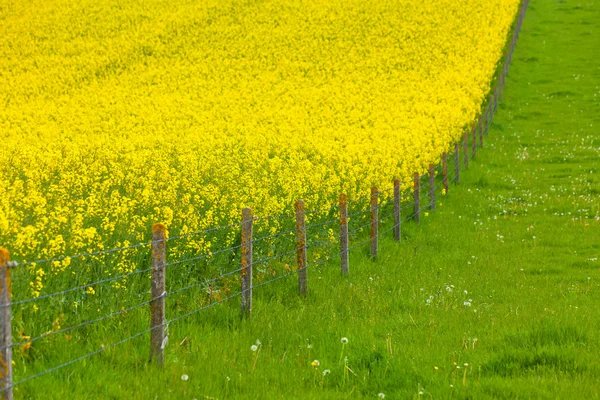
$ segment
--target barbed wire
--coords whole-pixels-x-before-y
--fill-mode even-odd
[[[60,369],[113,348],[121,344],[125,343],[152,331],[152,330],[166,326],[179,321],[192,315],[210,308],[229,300],[242,295],[242,290],[229,296],[211,303],[207,305],[183,314],[177,317],[171,319],[160,324],[149,328],[107,346],[104,346],[97,350],[86,354],[38,373],[22,379],[10,385],[0,389],[0,393],[36,378],[53,372]],[[258,288],[285,278],[296,273],[301,270],[316,266],[329,261],[328,259],[308,264],[300,269],[294,270],[265,282],[260,283],[252,286],[252,289]],[[45,336],[43,335],[39,337],[31,339],[25,342],[13,343],[10,347],[16,346],[34,341]],[[165,296],[165,293],[149,301],[150,302]],[[2,347],[1,351],[7,347]]]
[[[82,360],[93,356],[118,346],[119,345],[125,343],[148,333],[155,329],[163,327],[179,320],[193,313],[189,313],[183,316],[173,319],[156,326],[151,327],[119,341],[107,346],[104,346],[97,350],[86,354],[64,363],[41,372],[22,379],[5,387],[0,389],[0,393],[26,382],[39,377],[53,372],[60,369],[78,362]],[[235,294],[222,299],[201,308],[194,310],[194,313],[213,307],[226,301],[241,295],[241,291]]]
[[[0,308],[11,306],[15,306],[28,303],[35,302],[49,298],[70,293],[75,291],[82,290],[87,288],[125,278],[131,276],[147,272],[151,272],[152,268],[146,268],[148,269],[139,270],[113,277],[108,278],[91,283],[51,293],[32,298],[28,298],[23,300],[12,302],[8,304],[4,305],[0,305]]]
[[[251,241],[253,244],[256,243],[267,240],[272,239],[274,239],[285,235],[289,235],[296,232],[296,229],[291,229],[293,230],[289,230],[282,232],[280,232],[273,234],[261,237],[258,238]]]
[[[173,237],[169,237],[164,240],[167,242],[177,240],[189,237],[213,232],[225,229],[236,227],[241,227],[242,223],[241,221],[239,222],[226,225],[212,228],[208,228],[204,230],[191,232]],[[157,240],[159,241],[154,242],[161,242],[161,240]]]
[[[198,256],[187,259],[177,261],[164,264],[163,267],[173,266],[183,264],[183,263],[197,261],[212,257],[215,255],[233,251],[238,249],[242,247],[243,245],[244,244],[240,244],[235,246],[224,249],[219,250]]]
[[[40,259],[33,261],[22,261],[24,262],[13,261],[17,264],[13,264],[14,267],[25,267],[23,266],[42,264],[49,263],[57,261],[63,261],[67,259],[73,259],[89,257],[106,254],[109,254],[152,245],[153,241],[148,242],[140,243],[122,247],[96,251],[92,252],[75,254],[76,255],[68,255],[57,257],[45,259]]]

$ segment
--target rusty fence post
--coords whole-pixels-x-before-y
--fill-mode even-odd
[[[397,178],[394,181],[394,237],[396,241],[401,241],[401,210],[400,203],[401,205],[400,192],[400,182]]]
[[[420,178],[418,173],[415,173],[414,178],[414,193],[413,191],[414,199],[414,215],[415,221],[418,225],[420,222]]]
[[[348,225],[348,207],[347,198],[346,194],[342,194],[339,199],[340,221],[340,247],[341,269],[342,274],[347,275],[349,272],[349,253],[348,244],[349,240]]]
[[[152,249],[151,247],[152,263],[151,292],[152,301],[150,305],[151,307],[151,358],[157,365],[162,365],[164,360],[164,348],[167,342],[165,319],[165,306],[166,288],[165,275],[166,253],[166,228],[164,224],[157,223],[152,226]]]
[[[253,219],[252,210],[249,208],[243,208],[242,212],[241,255],[241,291],[242,295],[241,300],[241,312],[242,318],[246,317],[251,319],[252,313],[252,286],[253,264],[252,254],[253,240]]]
[[[448,194],[448,167],[447,152],[442,153],[442,166],[443,182],[444,194]]]
[[[298,279],[298,288],[299,294],[305,296],[307,293],[308,288],[307,273],[307,255],[306,234],[305,211],[304,200],[297,200],[295,204],[296,220],[296,245],[297,257]]]
[[[370,253],[372,257],[377,257],[378,249],[378,234],[379,222],[378,191],[377,187],[372,187],[371,192],[370,209],[371,215],[370,238]]]
[[[1,372],[0,381],[0,398],[7,400],[13,400],[13,394],[12,347],[11,300],[11,271],[10,252],[6,249],[0,247],[0,343],[2,349],[0,352],[0,368]]]
[[[429,164],[429,198],[430,202],[429,205],[431,210],[434,211],[436,207],[435,202],[435,168],[434,164]]]

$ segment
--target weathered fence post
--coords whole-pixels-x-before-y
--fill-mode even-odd
[[[297,200],[295,204],[296,220],[296,243],[297,257],[298,279],[298,290],[300,295],[306,295],[308,290],[307,273],[307,256],[306,233],[305,213],[304,200]]]
[[[434,164],[429,164],[429,192],[430,208],[433,212],[434,211],[436,206],[435,203],[435,168]]]
[[[164,348],[167,340],[165,334],[166,329],[165,322],[165,304],[166,290],[165,275],[166,253],[166,228],[164,224],[157,223],[152,226],[152,247],[151,252],[152,256],[151,309],[151,359],[159,365],[162,365],[164,360]]]
[[[377,187],[372,187],[371,191],[370,212],[371,210],[370,243],[370,253],[372,257],[377,257],[378,249],[378,229],[379,225],[378,206],[378,191]]]
[[[397,178],[394,181],[394,236],[396,241],[401,241],[401,224],[400,191],[400,182]]]
[[[0,390],[0,398],[7,400],[13,400],[12,348],[10,346],[12,345],[11,304],[11,288],[10,255],[8,249],[0,248],[0,337],[0,345],[2,349],[0,352]]]
[[[346,194],[342,194],[339,199],[340,219],[340,246],[341,268],[341,272],[346,275],[349,273],[349,256],[348,243],[349,239],[348,226],[348,207],[347,198]]]
[[[448,194],[448,167],[447,154],[445,151],[442,155],[442,168],[443,180],[444,194]]]
[[[415,221],[418,225],[420,222],[420,178],[418,173],[415,173],[414,178],[414,215]]]
[[[459,142],[455,142],[454,155],[454,163],[455,175],[454,180],[458,185],[460,178],[460,159]]]
[[[251,319],[252,313],[252,289],[253,261],[252,257],[253,237],[253,218],[252,211],[249,207],[242,210],[242,223],[241,242],[242,246],[241,251],[241,289],[242,293],[241,302],[241,312],[242,318],[246,317]]]
[[[464,156],[463,154],[464,160],[464,164],[465,168],[467,168],[469,163],[468,141],[469,135],[468,133],[467,133],[465,133],[463,142],[464,144]]]

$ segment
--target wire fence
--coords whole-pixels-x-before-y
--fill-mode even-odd
[[[502,67],[497,76],[497,81],[481,114],[472,127],[454,147],[454,154],[444,154],[440,163],[429,166],[429,173],[422,176],[415,174],[412,189],[400,190],[400,183],[396,181],[393,187],[382,189],[373,188],[371,195],[349,200],[342,196],[338,205],[321,209],[305,209],[302,200],[296,203],[295,212],[275,216],[253,217],[247,208],[244,219],[237,223],[187,233],[167,239],[164,226],[158,224],[153,227],[153,240],[116,248],[19,263],[11,262],[9,252],[0,248],[0,396],[11,399],[15,387],[68,366],[150,333],[152,359],[160,364],[164,358],[169,325],[234,299],[241,297],[242,317],[251,317],[253,290],[279,282],[297,274],[299,295],[307,295],[307,271],[340,259],[343,273],[348,273],[347,262],[350,251],[370,244],[370,256],[378,256],[378,239],[394,232],[393,238],[400,242],[402,225],[411,220],[418,224],[421,212],[435,209],[436,196],[448,194],[449,182],[459,183],[460,176],[483,143],[500,100],[514,50],[529,0],[524,0],[514,24],[512,38],[506,50]],[[35,335],[12,340],[12,312],[14,308],[79,293],[101,285],[145,275],[151,276],[152,289],[147,299],[100,316]],[[95,350],[13,381],[12,350],[58,335],[123,316],[142,308],[150,308],[148,328]],[[34,297],[11,301],[10,271],[23,267],[134,251],[146,251],[146,258],[151,259],[152,267],[138,269]],[[166,248],[173,241],[212,233],[233,230],[241,234],[241,243],[204,254],[167,262]],[[181,265],[197,266],[203,260],[212,259],[219,254],[226,254],[235,261],[223,263],[229,270],[209,279],[204,279],[166,291],[165,271]],[[208,292],[208,298],[200,299],[197,307],[169,319],[165,317],[165,300],[195,289]],[[296,227],[254,238],[252,228],[254,223],[274,219],[294,221]],[[287,238],[293,246],[289,249],[260,255],[258,260],[253,260],[253,246],[270,245]],[[287,262],[275,263],[273,271],[277,276],[256,283],[252,283],[253,268],[283,259]],[[338,218],[306,223],[306,217],[315,214],[330,216],[337,212]],[[239,274],[240,289],[229,294],[232,282],[237,282]],[[216,287],[226,288],[224,295],[215,299]],[[368,239],[360,234],[365,228],[370,228]],[[393,194],[380,203],[379,194]],[[332,237],[331,232],[337,223],[340,232]],[[427,203],[421,205],[421,193],[426,194]],[[308,251],[328,249],[326,253]],[[349,213],[349,206],[359,207]],[[383,226],[392,219],[391,226]]]

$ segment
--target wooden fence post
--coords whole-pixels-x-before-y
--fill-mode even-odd
[[[341,269],[342,274],[347,275],[349,272],[349,253],[348,244],[349,240],[348,225],[348,207],[347,198],[346,194],[342,194],[339,199],[340,219],[340,247]]]
[[[447,154],[445,151],[442,155],[442,168],[443,180],[444,194],[448,194],[448,167]]]
[[[0,247],[0,343],[2,349],[0,352],[0,382],[1,398],[7,400],[12,400],[13,396],[12,349],[12,335],[11,312],[11,288],[10,255],[8,250]]]
[[[458,185],[460,178],[460,159],[459,142],[455,142],[454,155],[454,163],[455,175],[454,180]]]
[[[378,249],[378,229],[379,225],[378,200],[378,191],[377,187],[372,187],[371,191],[370,212],[371,210],[370,243],[370,252],[372,257],[377,257]]]
[[[159,365],[162,365],[164,360],[164,348],[167,340],[165,334],[166,329],[165,322],[165,304],[166,290],[165,275],[166,253],[166,228],[164,224],[157,223],[152,226],[152,250],[151,248],[152,259],[151,306],[151,359]]]
[[[400,190],[400,182],[397,178],[394,181],[394,236],[396,241],[401,241],[401,223]]]
[[[241,251],[241,289],[242,293],[241,302],[241,312],[242,318],[246,317],[251,319],[252,313],[252,289],[253,261],[252,257],[253,237],[253,219],[252,210],[249,208],[243,208],[242,213],[242,225],[241,242],[242,246]]]
[[[308,288],[307,275],[307,257],[306,234],[305,211],[304,200],[297,200],[295,204],[296,220],[296,243],[297,257],[298,279],[298,288],[299,294],[305,296],[307,293]]]
[[[469,159],[468,142],[469,134],[467,133],[465,133],[463,142],[464,144],[464,156],[463,154],[464,160],[464,164],[465,168],[467,168],[469,163]]]
[[[429,164],[429,192],[430,208],[433,212],[434,211],[436,207],[435,202],[435,168],[434,164]]]
[[[418,225],[420,222],[420,178],[418,173],[415,173],[414,178],[414,215],[415,221]]]

